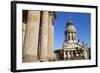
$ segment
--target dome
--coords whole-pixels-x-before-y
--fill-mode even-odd
[[[68,25],[67,28],[67,32],[76,32],[76,30],[74,26],[75,25]]]
[[[74,25],[72,20],[70,18],[67,23],[66,29],[67,27],[67,32],[76,32],[76,29]]]
[[[73,21],[70,19],[68,19],[67,25],[73,25]]]

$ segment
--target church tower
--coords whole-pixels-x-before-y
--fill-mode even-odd
[[[72,20],[73,19],[68,19],[68,20],[65,31],[65,43],[67,41],[69,43],[76,43],[77,41],[76,42],[77,38],[76,29]]]
[[[63,52],[64,58],[63,56],[64,60],[75,60],[84,59],[88,59],[88,47],[87,47],[79,41],[78,42],[76,31],[76,29],[72,20],[73,19],[68,19],[67,24],[66,22],[65,33],[65,39],[63,48],[65,48],[63,50],[64,54]]]

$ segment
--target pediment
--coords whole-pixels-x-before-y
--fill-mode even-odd
[[[63,47],[66,48],[76,48],[74,47],[82,48],[82,46],[74,43],[72,44],[68,44]]]

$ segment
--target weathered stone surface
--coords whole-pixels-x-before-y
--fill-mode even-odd
[[[39,24],[40,20],[40,11],[30,11],[32,10],[28,11],[28,16],[26,26],[26,31],[24,40],[23,53],[23,62],[26,61],[33,61],[33,59],[36,60],[37,59],[37,55],[38,41],[39,27],[40,22]]]
[[[51,60],[53,59],[53,55],[54,51],[53,53],[54,45],[54,29],[53,20],[53,16],[51,15],[49,15],[49,19],[48,23],[49,21],[48,26],[49,24],[48,29],[48,59]]]
[[[48,49],[48,11],[44,11],[42,15],[42,19],[41,30],[41,42],[40,40],[41,44],[41,48],[40,57],[40,61],[46,61],[47,60],[47,56],[48,52],[47,53]]]

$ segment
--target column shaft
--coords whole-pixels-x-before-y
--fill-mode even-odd
[[[22,47],[24,43],[25,32],[26,28],[26,24],[24,23],[22,23]]]
[[[66,60],[66,51],[64,51],[64,60]]]
[[[23,53],[23,62],[28,62],[37,61],[37,55],[38,41],[39,28],[40,20],[40,11],[28,11],[28,15],[26,27],[26,31],[24,40]]]
[[[49,18],[48,29],[48,59],[51,60],[53,59],[53,54],[54,42],[54,29],[53,20],[53,16],[50,12],[49,14]]]
[[[44,11],[42,14],[42,18],[41,31],[41,39],[40,43],[41,41],[41,46],[40,57],[40,61],[46,61],[47,59],[47,55],[48,51],[47,53],[48,49],[48,11]]]

